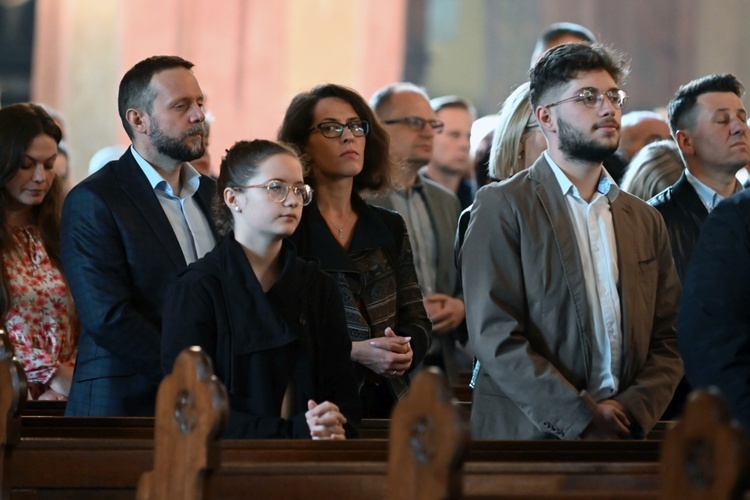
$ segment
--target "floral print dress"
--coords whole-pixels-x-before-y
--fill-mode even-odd
[[[38,229],[32,225],[11,229],[17,245],[3,255],[3,263],[9,287],[9,308],[4,319],[5,328],[13,344],[16,356],[23,364],[32,397],[36,399],[43,392],[60,365],[74,363],[76,354],[77,331],[74,306],[67,285],[61,273],[51,261],[42,242]]]

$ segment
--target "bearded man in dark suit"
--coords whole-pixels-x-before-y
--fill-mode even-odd
[[[77,359],[66,415],[81,416],[146,416],[154,414],[157,387],[162,378],[160,363],[160,339],[162,308],[167,288],[187,265],[207,253],[216,244],[217,234],[210,213],[211,199],[215,189],[214,181],[198,173],[188,162],[203,156],[205,128],[202,91],[191,69],[193,64],[176,56],[155,56],[139,62],[124,75],[119,87],[118,104],[119,115],[133,145],[119,159],[110,163],[75,187],[66,199],[62,215],[62,259],[82,326]]]

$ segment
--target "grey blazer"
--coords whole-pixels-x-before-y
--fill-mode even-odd
[[[436,279],[435,291],[462,299],[460,284],[457,279],[457,271],[454,255],[454,243],[460,211],[460,203],[455,194],[439,184],[419,173],[420,181],[423,187],[427,208],[430,215],[432,224],[435,230],[437,259],[438,265]],[[396,210],[390,198],[395,194],[388,197],[375,200],[372,204],[392,210]]]
[[[466,239],[459,254],[471,347],[482,364],[476,382],[471,420],[474,439],[576,439],[591,421],[596,403],[586,389],[590,373],[592,328],[589,322],[583,272],[573,226],[559,184],[543,155],[532,167],[503,182],[495,183],[480,190],[473,206]],[[628,409],[645,433],[649,431],[667,406],[684,369],[677,350],[675,326],[680,290],[664,222],[658,212],[633,196],[621,191],[611,205],[617,247],[624,344],[618,401]]]

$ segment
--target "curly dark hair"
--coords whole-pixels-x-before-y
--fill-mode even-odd
[[[338,98],[350,104],[360,119],[367,121],[369,125],[369,132],[366,140],[363,169],[353,180],[355,190],[376,192],[390,188],[391,176],[393,165],[389,152],[389,136],[364,98],[353,89],[335,84],[326,84],[315,87],[309,91],[301,93],[294,97],[287,110],[278,134],[278,140],[294,145],[301,153],[305,152],[313,121],[314,109],[318,102],[326,98]],[[309,171],[305,181],[315,186],[314,171]]]
[[[558,89],[577,77],[578,73],[600,70],[607,71],[618,85],[622,85],[629,73],[629,64],[624,55],[599,43],[566,43],[553,48],[546,52],[533,68],[529,70],[530,82],[530,101],[534,110],[549,93]]]

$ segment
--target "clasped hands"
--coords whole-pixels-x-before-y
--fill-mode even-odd
[[[404,375],[410,368],[413,358],[413,352],[410,345],[411,337],[401,337],[396,335],[392,328],[388,327],[384,331],[385,336],[362,341],[352,342],[352,359],[368,368],[380,376],[390,378]]]
[[[318,404],[313,400],[308,400],[308,410],[305,414],[307,424],[310,430],[311,436],[313,440],[321,440],[325,439],[338,440],[346,439],[344,425],[347,420],[336,405],[328,401]]]

